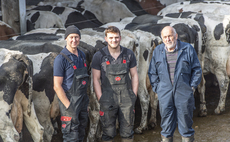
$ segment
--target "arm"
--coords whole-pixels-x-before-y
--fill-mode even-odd
[[[130,72],[132,83],[132,87],[133,91],[137,97],[138,85],[139,82],[138,79],[137,67],[136,66],[132,68],[131,67]]]
[[[158,83],[160,81],[158,76],[155,64],[157,63],[155,63],[154,52],[150,63],[148,74],[150,81],[150,83],[152,87],[153,92],[158,93],[156,92]]]
[[[63,77],[55,76],[54,76],[54,89],[57,95],[60,100],[65,106],[67,109],[69,107],[70,103],[70,102],[66,96],[65,92],[64,91],[64,90],[61,85],[62,85],[63,79]]]
[[[94,90],[98,99],[99,101],[100,99],[102,94],[100,82],[101,71],[96,69],[93,69],[92,67],[93,81]]]
[[[201,66],[196,53],[194,48],[192,47],[191,62],[191,79],[190,84],[192,88],[193,86],[195,90],[201,81],[202,75],[202,71]]]

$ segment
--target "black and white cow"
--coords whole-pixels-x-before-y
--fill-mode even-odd
[[[31,135],[34,141],[43,141],[43,133],[44,129],[43,128],[38,121],[36,115],[32,101],[32,73],[33,75],[32,62],[26,56],[22,54],[22,52],[17,51],[13,51],[1,48],[0,49],[0,99],[1,103],[0,114],[0,133],[2,141],[8,141],[17,142],[20,138],[19,134],[21,133],[22,127],[22,121],[26,124],[27,128],[31,133]]]
[[[76,4],[78,8],[76,9],[81,8],[85,10],[83,11],[87,11],[93,13],[100,22],[104,24],[110,22],[117,22],[124,18],[128,17],[132,17],[135,16],[127,7],[125,4],[117,0],[86,0],[84,1],[69,2],[64,2],[60,1],[56,2],[42,2],[37,5],[45,5],[49,4],[58,6],[58,7],[67,5],[71,7],[73,7],[70,5],[73,4],[75,8]],[[69,4],[67,3],[71,3],[71,4]],[[89,20],[91,20],[90,18]]]
[[[68,7],[59,6],[45,5],[40,5],[31,9],[33,11],[49,11],[54,14],[55,13],[61,19],[64,26],[67,27],[70,25],[74,25],[78,27],[79,29],[88,28],[93,28],[101,26],[102,24],[96,17],[94,14],[89,11],[82,8],[80,7],[82,6],[77,6],[76,9]],[[80,2],[79,4],[81,4]]]
[[[26,15],[27,23],[27,31],[28,31],[39,28],[64,28],[64,25],[60,17],[54,13],[49,11],[40,11],[30,10],[32,11],[27,11],[27,17]]]
[[[159,11],[157,15],[162,16],[163,16],[169,13],[176,13],[187,12],[191,11],[196,12],[207,13],[212,14],[225,15],[229,13],[230,13],[230,11],[229,6],[230,8],[229,2],[215,1],[207,1],[199,0],[195,1],[196,0],[192,1],[187,1],[174,3],[170,5],[169,5],[160,11]]]

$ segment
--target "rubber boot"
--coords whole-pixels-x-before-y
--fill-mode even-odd
[[[169,137],[167,138],[161,135],[162,139],[162,141],[160,142],[173,142],[173,137]]]
[[[182,135],[182,142],[193,142],[194,140],[194,135],[189,137],[183,137]]]
[[[133,142],[133,139],[127,139],[123,138],[122,137],[121,142]]]

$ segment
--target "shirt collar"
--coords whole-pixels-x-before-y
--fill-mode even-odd
[[[70,52],[66,47],[66,45],[62,51],[62,52],[67,55],[71,55],[74,54]],[[80,54],[78,47],[77,49],[78,53]]]
[[[110,53],[108,47],[108,45],[105,51],[106,54],[109,55],[110,55]],[[121,49],[120,53],[124,52],[123,51],[123,48],[120,44],[120,51]]]
[[[176,48],[171,52],[174,52],[178,50],[178,46],[176,44]],[[164,46],[164,47],[167,53],[168,52],[170,51],[168,51],[166,46]]]

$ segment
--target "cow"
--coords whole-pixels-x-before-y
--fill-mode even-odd
[[[12,26],[10,26],[4,22],[2,21],[0,21],[0,40],[6,40],[12,37],[17,35],[17,34],[14,30],[14,29],[10,27]]]
[[[61,20],[64,26],[64,27],[68,27],[70,25],[74,25],[78,27],[79,29],[88,28],[93,28],[101,26],[103,24],[99,21],[98,21],[94,14],[87,10],[83,9],[80,5],[82,3],[77,3],[79,4],[75,9],[73,8],[61,6],[46,5],[42,5],[40,4],[39,6],[31,8],[29,11],[38,11],[36,12],[43,11],[48,11],[54,14],[55,13]]]
[[[80,5],[83,7],[87,10],[95,14],[95,15],[100,22],[104,24],[106,23],[113,22],[117,22],[126,17],[131,17],[135,16],[124,4],[116,0],[86,0]]]
[[[230,12],[229,6],[229,2],[215,1],[201,1],[197,0],[199,1],[186,1],[182,2],[174,3],[170,5],[169,5],[160,11],[159,11],[157,15],[162,16],[163,16],[169,13],[175,13],[188,12],[190,11],[204,13],[215,14],[213,13],[220,15],[224,15]]]
[[[27,31],[28,31],[39,28],[64,28],[64,24],[62,22],[61,18],[57,15],[52,12],[48,11],[41,11],[29,10],[31,11],[27,11],[27,17],[26,15],[27,25]]]
[[[17,142],[20,138],[19,134],[21,133],[22,127],[22,121],[24,121],[28,129],[31,133],[31,135],[34,141],[43,141],[43,133],[44,129],[39,123],[37,119],[32,100],[32,76],[33,72],[32,67],[32,62],[26,56],[21,53],[23,52],[9,50],[0,48],[0,59],[1,57],[0,66],[0,96],[1,106],[0,131],[1,139],[4,141],[8,141]]]
[[[65,6],[67,5],[71,7],[70,5],[75,5],[72,7],[74,7],[77,6],[78,8],[75,9],[81,8],[85,10],[83,11],[87,11],[90,12],[94,14],[97,20],[98,20],[103,24],[110,22],[118,22],[122,19],[127,17],[131,17],[135,16],[127,7],[126,5],[119,1],[115,0],[85,0],[83,1],[77,0],[76,3],[68,2],[57,1],[55,2],[46,2],[41,2],[37,5],[46,5],[49,4],[59,6]],[[118,9],[120,10],[117,10]],[[111,14],[108,14],[109,13]]]

